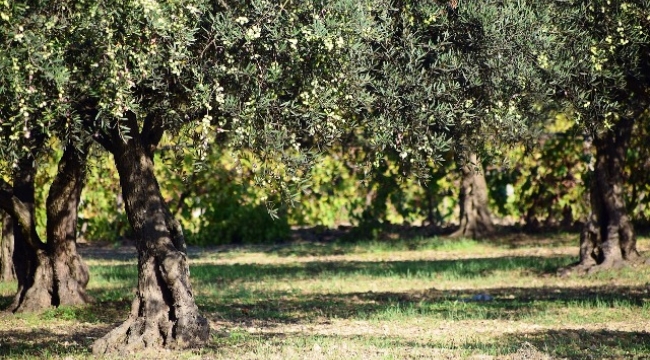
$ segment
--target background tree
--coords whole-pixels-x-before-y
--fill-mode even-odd
[[[488,149],[491,142],[511,143],[529,138],[534,123],[540,119],[542,113],[541,108],[545,88],[535,55],[550,45],[550,38],[544,26],[548,19],[548,13],[531,2],[462,2],[450,7],[450,16],[452,20],[451,41],[458,50],[461,64],[455,73],[462,85],[462,98],[465,102],[465,107],[459,117],[456,136],[464,138],[457,148],[457,156],[462,176],[460,195],[460,227],[454,235],[478,238],[488,235],[495,231],[488,205],[489,194],[480,154]]]
[[[441,3],[433,1],[415,2],[399,2],[389,11],[376,13],[376,28],[385,36],[375,39],[373,56],[372,89],[377,101],[367,116],[373,118],[368,123],[365,138],[369,139],[370,146],[379,150],[375,155],[380,162],[384,153],[392,152],[392,157],[402,159],[403,174],[427,174],[426,168],[441,161],[446,150],[453,147],[459,157],[459,167],[464,175],[461,193],[461,226],[456,235],[479,237],[493,230],[491,217],[488,210],[487,189],[478,154],[482,149],[482,144],[491,141],[514,142],[528,135],[528,122],[539,115],[540,107],[533,106],[543,98],[544,89],[535,55],[550,44],[550,37],[542,25],[548,14],[525,2],[461,2]]]
[[[2,121],[0,150],[4,160],[1,165],[2,175],[11,180],[1,179],[0,203],[3,209],[12,217],[14,242],[13,252],[14,266],[18,283],[18,292],[10,310],[17,311],[29,311],[40,310],[51,306],[80,304],[88,300],[84,289],[88,279],[87,269],[76,252],[76,211],[83,182],[83,172],[70,172],[73,163],[83,162],[84,155],[72,143],[78,133],[69,130],[72,123],[63,90],[69,74],[62,61],[62,52],[55,38],[62,28],[49,10],[18,3],[4,4],[1,34],[3,51],[0,57],[0,114]],[[47,225],[48,242],[43,243],[36,232],[34,182],[39,160],[51,144],[51,134],[58,130],[66,147],[59,171],[56,176],[48,202],[50,218]]]
[[[570,105],[578,121],[585,129],[588,139],[596,147],[590,183],[591,213],[581,235],[580,262],[566,270],[589,271],[615,266],[639,260],[633,226],[626,206],[624,194],[625,183],[624,164],[635,121],[645,121],[644,113],[648,107],[648,97],[650,61],[648,22],[645,10],[650,4],[644,1],[631,3],[598,1],[594,2],[572,1],[557,5],[559,16],[554,19],[563,44],[547,65],[554,78],[554,84]]]

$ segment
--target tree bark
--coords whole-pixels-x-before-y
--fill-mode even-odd
[[[614,268],[623,266],[627,263],[634,263],[642,260],[636,246],[636,240],[633,226],[627,211],[623,192],[625,180],[624,171],[625,156],[632,133],[633,123],[632,119],[622,119],[610,130],[606,131],[595,138],[593,143],[596,147],[596,159],[592,178],[590,182],[590,193],[591,211],[580,237],[580,261],[559,271],[563,276],[571,272],[593,272],[603,269]]]
[[[36,171],[31,158],[27,158],[19,164],[19,169],[14,175],[13,187],[4,182],[0,196],[0,206],[11,215],[13,222],[15,267],[18,283],[18,290],[13,302],[9,309],[14,312],[24,312],[41,311],[52,306],[84,304],[91,299],[85,294],[85,287],[88,281],[88,270],[76,251],[76,227],[77,209],[84,178],[85,154],[69,145],[65,150],[47,200],[47,210],[48,222],[47,227],[48,243],[43,243],[36,232],[34,208],[34,178]]]
[[[480,161],[475,153],[471,153],[464,162],[461,167],[462,179],[459,199],[460,207],[460,227],[450,236],[455,237],[463,237],[475,239],[479,239],[489,235],[494,232],[494,225],[492,221],[488,206],[488,191],[485,178]]]
[[[47,247],[40,239],[36,231],[36,225],[34,209],[34,180],[36,173],[36,169],[34,165],[34,160],[30,155],[19,161],[18,167],[13,176],[13,187],[5,197],[9,198],[10,206],[3,209],[12,215],[13,221],[15,267],[18,284],[18,289],[13,302],[8,309],[13,312],[29,312],[42,310],[52,306],[53,280],[52,265],[47,253]]]
[[[78,149],[68,144],[59,163],[58,172],[50,188],[47,200],[47,239],[53,265],[54,279],[54,296],[59,299],[54,299],[54,305],[78,305],[87,303],[92,299],[85,293],[85,288],[89,280],[89,269],[76,250],[78,207],[86,176],[85,170],[88,146]]]
[[[162,196],[154,173],[152,149],[155,145],[148,142],[146,137],[138,133],[138,126],[131,113],[130,139],[124,140],[114,133],[110,144],[103,143],[113,154],[118,171],[128,219],[133,229],[138,253],[138,285],[130,316],[125,322],[94,343],[92,352],[99,354],[116,352],[121,353],[129,353],[148,348],[181,348],[197,346],[205,343],[209,336],[209,326],[207,320],[199,314],[189,279],[189,271],[184,238],[179,224],[171,214]]]
[[[16,275],[14,267],[14,248],[13,225],[13,221],[12,217],[2,210],[0,210],[2,230],[0,249],[0,281],[8,282],[9,281],[16,281]]]

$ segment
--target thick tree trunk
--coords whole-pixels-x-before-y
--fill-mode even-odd
[[[623,119],[616,124],[614,128],[602,134],[593,141],[596,147],[596,161],[590,187],[591,211],[580,237],[580,262],[560,270],[560,274],[567,274],[574,271],[579,272],[592,272],[602,269],[617,267],[640,261],[640,256],[636,247],[636,240],[632,223],[627,212],[624,195],[624,167],[625,157],[633,126],[633,121],[629,119]]]
[[[81,193],[84,188],[86,160],[88,148],[77,149],[69,144],[65,150],[62,158],[59,163],[58,172],[50,188],[47,200],[47,237],[53,265],[55,293],[54,305],[74,305],[85,304],[91,300],[85,291],[89,278],[88,268],[81,258],[76,249],[78,209]]]
[[[34,209],[34,177],[36,171],[30,158],[21,162],[19,170],[14,175],[14,184],[11,189],[4,185],[0,201],[3,208],[12,215],[13,221],[15,269],[18,281],[18,289],[15,299],[9,309],[14,312],[25,312],[40,311],[53,306],[82,304],[90,300],[84,290],[88,280],[88,270],[76,251],[76,229],[77,207],[83,183],[83,168],[85,164],[85,154],[79,153],[73,146],[67,146],[59,165],[59,170],[52,185],[48,198],[47,205],[48,222],[47,226],[48,244],[42,243],[36,231]]]
[[[18,168],[14,174],[13,192],[11,196],[22,205],[4,209],[12,215],[15,250],[15,266],[18,283],[18,290],[13,302],[8,309],[14,312],[29,312],[42,310],[52,306],[53,282],[52,264],[47,253],[46,245],[42,243],[36,231],[34,207],[34,180],[36,173],[33,158],[27,157],[19,161]]]
[[[2,234],[0,240],[0,281],[16,281],[16,275],[14,267],[14,248],[13,225],[13,221],[12,217],[2,210],[0,210],[1,217]]]
[[[488,190],[484,174],[479,160],[476,154],[471,153],[464,162],[461,167],[462,177],[459,201],[460,205],[460,228],[450,236],[455,237],[463,237],[477,239],[487,236],[494,232],[494,227],[488,207]]]
[[[137,292],[129,318],[121,325],[93,344],[93,353],[100,354],[112,352],[127,353],[148,348],[179,348],[197,346],[207,342],[209,335],[209,326],[207,320],[198,313],[189,279],[189,269],[187,261],[185,243],[179,223],[174,219],[162,197],[153,169],[152,153],[144,136],[137,133],[137,124],[132,120],[130,139],[125,141],[115,137],[107,148],[113,153],[119,174],[127,215],[133,229],[138,253],[138,264],[139,272]]]

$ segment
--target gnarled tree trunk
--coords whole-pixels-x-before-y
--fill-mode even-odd
[[[12,217],[2,210],[0,210],[1,226],[2,226],[1,230],[2,232],[0,240],[0,281],[12,281],[16,280],[16,276],[14,266],[14,248],[13,225],[13,221]]]
[[[65,150],[62,158],[59,163],[58,172],[50,188],[47,200],[47,237],[51,258],[53,264],[55,297],[55,305],[77,305],[86,303],[91,300],[84,290],[89,280],[89,269],[76,250],[78,207],[85,180],[86,162],[88,147],[77,149],[69,144]]]
[[[189,270],[186,253],[185,243],[179,223],[174,219],[162,197],[154,172],[152,151],[145,135],[138,133],[138,126],[133,118],[130,125],[130,139],[122,140],[117,134],[113,134],[111,143],[101,142],[113,154],[118,171],[127,215],[133,229],[138,253],[138,285],[130,316],[125,322],[94,343],[92,352],[99,354],[112,352],[127,353],[147,348],[165,347],[170,348],[180,348],[200,345],[206,342],[209,336],[209,326],[207,320],[201,316],[195,303],[189,279]]]
[[[13,177],[13,187],[7,195],[12,201],[12,206],[4,209],[13,217],[13,226],[16,276],[18,281],[18,289],[13,302],[8,309],[14,312],[29,312],[43,310],[53,305],[52,295],[54,291],[53,284],[52,264],[47,253],[47,247],[40,239],[36,231],[36,226],[34,208],[34,180],[36,173],[33,157],[29,156],[20,160]]]
[[[4,183],[0,192],[0,206],[12,216],[13,222],[15,267],[18,283],[18,291],[9,310],[16,312],[39,311],[53,306],[82,304],[90,300],[84,290],[88,280],[88,270],[76,251],[76,227],[77,207],[83,183],[85,160],[85,154],[78,152],[73,146],[67,146],[59,165],[59,170],[52,185],[47,203],[48,222],[47,227],[48,243],[43,243],[36,232],[34,209],[34,178],[36,171],[31,158],[24,159],[19,165],[19,169],[14,175],[14,186]]]
[[[633,128],[633,121],[629,119],[621,119],[612,129],[605,132],[594,139],[594,144],[596,148],[596,158],[594,170],[590,185],[590,191],[591,211],[580,237],[580,258],[579,262],[561,270],[560,274],[566,274],[573,271],[582,272],[592,272],[605,268],[619,267],[627,263],[633,263],[640,260],[640,256],[636,248],[636,240],[632,223],[627,212],[624,195],[624,168],[625,156]]]
[[[488,206],[488,191],[485,178],[480,161],[475,153],[471,153],[464,162],[461,167],[461,171],[462,177],[459,201],[460,205],[460,228],[450,236],[457,237],[463,237],[477,239],[487,236],[494,232],[494,225],[492,221]]]

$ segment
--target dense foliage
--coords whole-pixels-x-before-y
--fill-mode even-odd
[[[587,111],[624,106],[622,101],[589,94],[597,101],[579,100],[589,95],[575,86],[591,87],[598,78],[605,87],[624,81],[613,55],[640,64],[645,35],[641,9],[634,3],[622,5],[609,16],[596,5],[565,4],[560,16],[552,17],[532,4],[406,2],[384,7],[345,1],[329,4],[289,2],[283,5],[263,1],[186,5],[133,2],[133,8],[94,6],[81,13],[83,3],[32,8],[13,3],[3,5],[4,37],[9,41],[3,62],[2,104],[5,159],[19,159],[21,150],[32,149],[35,131],[66,137],[79,132],[79,110],[71,111],[74,101],[86,105],[89,96],[114,100],[95,104],[99,113],[120,115],[125,108],[136,113],[165,113],[163,128],[174,129],[161,156],[161,169],[170,202],[184,196],[177,209],[190,233],[219,223],[223,229],[204,238],[219,242],[241,238],[233,224],[252,216],[265,224],[262,208],[276,206],[283,197],[296,207],[274,209],[292,224],[335,226],[339,224],[384,221],[417,223],[435,212],[440,225],[454,221],[455,183],[449,164],[432,172],[421,167],[419,174],[449,174],[439,190],[440,179],[404,184],[404,164],[431,165],[433,160],[439,164],[453,134],[469,136],[471,144],[493,138],[513,140],[525,136],[546,104],[545,91],[574,87],[569,118],[584,124]],[[579,145],[580,130],[574,129],[559,137],[552,134],[531,156],[505,154],[515,161],[505,166],[493,155],[486,172],[497,212],[530,223],[559,218],[568,205],[575,221],[585,215],[581,177],[589,161]],[[109,237],[117,231],[127,236],[115,177],[99,175],[111,170],[98,167],[85,196],[83,216],[88,237]],[[585,21],[607,20],[601,35],[587,36],[584,28],[569,25],[582,13],[592,14]],[[307,170],[317,148],[340,137],[347,140],[311,171]],[[644,189],[632,184],[632,208],[644,207]],[[152,24],[151,30],[136,28],[111,29],[114,23],[133,24],[144,21]],[[286,229],[274,235],[251,234],[249,242],[286,237]],[[216,163],[226,153],[210,147],[244,149],[230,155],[225,165]],[[379,175],[368,175],[364,162],[374,164]],[[642,184],[641,171],[632,171],[634,184]],[[571,74],[595,74],[579,77],[585,86],[573,81]],[[70,83],[70,75],[76,73],[85,77]],[[6,174],[16,160],[3,162]],[[643,75],[643,67],[623,65]],[[579,53],[588,53],[584,60],[572,61]],[[570,47],[551,46],[552,41],[567,43]],[[93,125],[99,130],[108,124],[103,120]],[[313,180],[310,189],[304,187],[304,178]],[[277,223],[271,222],[258,228],[274,228]],[[64,65],[72,56],[75,68]],[[194,119],[186,126],[184,116]],[[566,145],[577,137],[576,146]],[[434,208],[427,204],[436,197]]]
[[[185,239],[200,245],[236,242],[267,242],[287,239],[291,225],[312,226],[358,225],[367,237],[391,222],[427,223],[438,227],[456,219],[456,190],[466,175],[482,165],[492,188],[492,203],[510,223],[549,228],[587,221],[581,239],[581,264],[585,269],[639,258],[626,200],[642,218],[648,211],[646,148],[647,141],[650,99],[650,3],[571,0],[547,4],[531,1],[354,1],[165,1],[146,0],[93,2],[67,1],[0,2],[0,206],[13,217],[18,244],[27,243],[32,249],[23,293],[51,294],[44,304],[59,306],[66,295],[52,295],[66,280],[66,269],[82,269],[75,248],[78,204],[81,227],[89,238],[123,236],[134,239],[139,253],[139,282],[132,313],[125,323],[94,344],[96,353],[148,347],[202,345],[209,337],[209,322],[198,313],[189,279]],[[82,294],[88,274],[71,274]],[[34,225],[46,223],[42,244]],[[81,203],[78,197],[87,174],[87,189]],[[468,199],[464,184],[459,198]],[[47,204],[45,213],[33,210]]]

